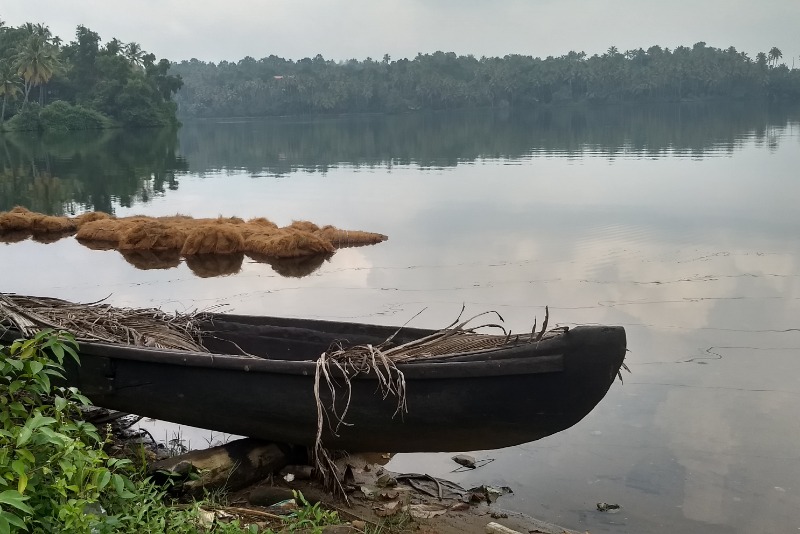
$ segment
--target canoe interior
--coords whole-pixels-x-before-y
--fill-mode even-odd
[[[430,330],[316,320],[217,314],[202,326],[205,333],[202,344],[213,353],[222,354],[240,354],[242,350],[249,354],[268,359],[296,361],[305,360],[315,360],[334,343],[338,342],[347,345],[371,344],[376,345],[385,341],[394,335],[393,344],[401,344],[434,333]]]

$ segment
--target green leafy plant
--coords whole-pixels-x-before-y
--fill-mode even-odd
[[[92,515],[83,512],[85,505],[99,501],[102,492],[110,485],[119,492],[120,497],[128,497],[125,491],[126,479],[113,471],[125,462],[109,460],[102,450],[102,441],[95,427],[78,419],[78,406],[89,402],[76,389],[52,385],[52,378],[63,380],[63,363],[66,355],[77,359],[74,340],[66,334],[55,334],[51,331],[42,331],[31,339],[17,341],[2,351],[0,387],[0,533],[32,527],[45,530],[84,530],[92,521]]]
[[[148,477],[133,483],[129,475],[135,474],[130,460],[109,457],[103,450],[104,441],[94,426],[81,420],[79,406],[90,403],[76,388],[57,385],[64,383],[64,358],[70,357],[78,361],[75,340],[67,334],[44,330],[30,339],[16,341],[7,347],[0,347],[0,477],[0,534],[22,531],[87,533],[124,532],[197,532],[197,511],[175,511],[164,505],[165,489],[157,487]]]
[[[0,345],[0,484],[0,534],[66,532],[78,534],[109,534],[160,533],[191,534],[208,531],[220,534],[258,534],[258,525],[242,525],[239,520],[216,522],[208,528],[201,519],[201,501],[188,506],[172,507],[169,495],[170,483],[159,484],[144,475],[145,466],[137,468],[131,460],[109,457],[102,448],[109,436],[102,438],[94,426],[81,420],[80,406],[90,403],[75,387],[65,387],[64,358],[73,358],[79,364],[75,340],[68,334],[46,330],[29,339],[16,341],[6,347]],[[337,514],[310,503],[297,491],[294,496],[300,506],[294,517],[287,520],[286,529],[293,531],[302,529],[317,533],[326,525],[341,523]]]
[[[330,525],[336,525],[341,523],[338,512],[327,510],[321,506],[319,502],[311,504],[308,501],[300,491],[292,490],[293,496],[299,507],[289,520],[288,531],[302,530],[317,534],[322,533],[324,527]]]

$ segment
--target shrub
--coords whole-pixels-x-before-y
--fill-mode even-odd
[[[26,108],[18,113],[6,123],[6,129],[21,131],[63,131],[97,129],[106,128],[112,125],[110,119],[97,111],[78,105],[73,105],[64,101],[56,101],[42,108],[37,103],[29,103]]]
[[[0,494],[0,533],[19,532],[68,532],[73,533],[138,532],[141,527],[150,532],[167,532],[167,528],[152,528],[166,523],[167,509],[162,500],[163,494],[148,478],[134,484],[128,476],[133,471],[131,462],[125,459],[109,458],[102,448],[104,442],[94,426],[81,420],[78,406],[88,404],[88,400],[75,389],[52,385],[51,380],[63,381],[63,362],[66,355],[77,359],[74,341],[69,335],[43,331],[31,339],[16,341],[8,347],[0,347]],[[185,512],[176,512],[175,524],[190,524]]]
[[[5,123],[5,129],[11,131],[39,131],[43,130],[43,125],[40,117],[41,107],[36,102],[29,102],[26,107],[15,115]]]
[[[57,101],[48,105],[41,110],[40,117],[44,129],[55,131],[79,130],[98,129],[110,127],[110,120],[100,113],[94,110],[86,108],[80,105],[73,105],[64,101]]]
[[[104,441],[94,426],[81,420],[79,406],[90,402],[74,388],[53,385],[64,381],[64,357],[78,359],[75,340],[68,334],[42,331],[31,339],[16,341],[7,347],[0,345],[0,497],[0,534],[60,532],[75,534],[126,534],[147,533],[193,534],[207,530],[200,515],[201,502],[179,509],[168,506],[168,489],[135,471],[130,460],[109,457],[103,450]],[[312,506],[299,492],[294,496],[300,507],[294,517],[286,520],[288,530],[308,529],[320,533],[323,525],[340,523],[337,513],[323,510],[318,503]],[[219,534],[254,534],[260,530],[256,524],[245,526],[236,520],[229,523],[216,521],[212,531]]]

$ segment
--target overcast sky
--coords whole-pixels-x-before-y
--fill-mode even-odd
[[[111,38],[138,42],[146,50],[174,61],[195,57],[206,61],[237,60],[249,55],[258,58],[273,54],[293,60],[320,54],[331,60],[381,58],[386,52],[396,59],[439,50],[479,56],[499,56],[515,53],[544,57],[561,55],[571,50],[601,53],[613,44],[621,51],[658,44],[663,47],[690,46],[699,40],[723,49],[732,45],[752,56],[775,45],[782,50],[785,63],[800,65],[800,0],[400,0],[192,0],[140,0],[136,2],[117,0],[8,0],[0,10],[0,19],[12,27],[27,22],[43,22],[65,41],[73,40],[76,25],[82,24],[99,33],[104,43]]]

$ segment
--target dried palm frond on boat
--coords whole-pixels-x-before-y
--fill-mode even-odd
[[[169,314],[157,309],[118,308],[99,302],[87,304],[78,304],[59,299],[0,293],[0,327],[12,328],[26,337],[31,337],[37,331],[48,328],[70,332],[78,341],[96,341],[125,344],[135,346],[208,352],[202,344],[200,327],[202,315],[190,314]]]

